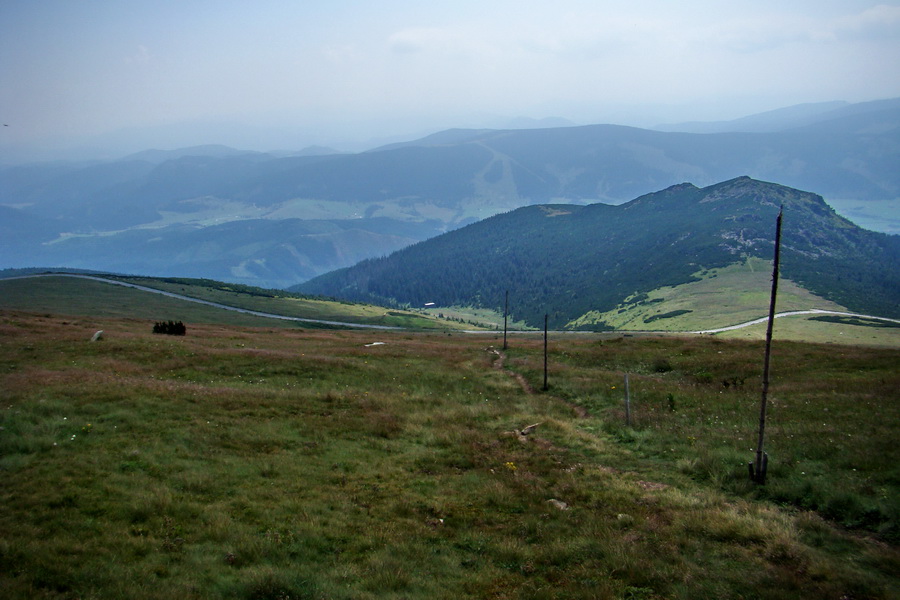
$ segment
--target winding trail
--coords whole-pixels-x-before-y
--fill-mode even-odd
[[[505,373],[516,380],[526,395],[532,395],[536,392],[533,387],[525,378],[524,376],[520,374],[505,368],[506,355],[501,351],[491,347],[487,350],[496,356],[496,357],[492,365],[494,369]]]
[[[501,371],[516,380],[524,393],[527,395],[533,395],[536,393],[534,388],[525,378],[522,374],[513,371],[505,367],[506,354],[494,347],[490,347],[486,350],[497,357],[493,361],[492,365],[495,370]],[[590,415],[587,410],[580,406],[567,400],[557,397],[556,399],[563,403],[573,410],[579,418],[586,418]]]

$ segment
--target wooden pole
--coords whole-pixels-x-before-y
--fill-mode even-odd
[[[545,314],[544,335],[544,370],[543,391],[548,391],[548,314]]]
[[[750,475],[752,480],[761,485],[765,484],[768,459],[767,455],[763,452],[766,420],[767,399],[769,384],[771,345],[773,333],[779,271],[780,249],[783,209],[783,205],[776,220],[776,227],[774,261],[769,311],[767,327],[764,364],[757,447],[755,461],[755,469],[753,464],[750,465]]]
[[[507,341],[507,326],[508,312],[509,296],[509,292],[510,291],[506,290],[505,295],[504,321],[504,331],[503,346],[503,350],[507,350],[508,346]]]
[[[630,397],[629,374],[625,373],[624,379],[625,389],[625,411],[626,425],[630,427],[631,423],[630,412]]]

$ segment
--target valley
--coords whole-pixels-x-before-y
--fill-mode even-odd
[[[65,267],[152,276],[204,277],[255,286],[286,288],[364,260],[378,258],[439,235],[500,214],[535,204],[618,205],[687,181],[701,188],[742,176],[814,192],[856,224],[877,231],[897,234],[897,149],[898,106],[897,99],[822,108],[822,112],[760,117],[764,130],[747,130],[747,121],[720,125],[715,133],[649,130],[605,124],[534,129],[454,129],[353,154],[328,151],[295,154],[251,152],[217,146],[201,146],[171,151],[146,151],[116,160],[0,165],[0,267]]]

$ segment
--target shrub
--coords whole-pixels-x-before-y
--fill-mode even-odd
[[[186,334],[186,327],[182,321],[175,322],[170,320],[171,321],[159,322],[155,323],[153,327],[153,333],[157,334],[178,335],[182,336]]]
[[[657,373],[664,373],[672,371],[673,367],[667,358],[659,358],[654,361],[653,370]]]

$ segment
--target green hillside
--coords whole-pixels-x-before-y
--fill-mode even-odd
[[[296,287],[297,291],[418,307],[434,301],[438,306],[469,305],[502,310],[506,290],[510,292],[512,317],[538,327],[547,313],[553,328],[582,324],[593,328],[616,327],[616,319],[596,319],[596,315],[617,310],[631,298],[639,297],[665,286],[677,286],[701,279],[706,273],[754,258],[772,260],[776,214],[785,207],[781,275],[817,296],[852,310],[890,317],[900,315],[900,237],[864,231],[836,214],[818,195],[743,177],[705,188],[684,184],[641,197],[623,205],[545,205],[528,207],[494,217],[401,250],[386,258],[365,261],[353,267],[328,274]]]
[[[4,599],[128,598],[133,600],[398,599],[568,598],[597,600],[858,598],[893,600],[900,585],[900,523],[896,391],[900,385],[896,349],[778,343],[767,438],[770,478],[761,488],[746,477],[755,436],[762,343],[715,339],[561,335],[550,340],[550,391],[540,392],[543,344],[538,336],[517,336],[505,356],[498,352],[501,337],[381,331],[374,346],[372,332],[192,324],[185,336],[153,335],[144,319],[64,315],[0,310],[0,588]],[[630,374],[631,425],[624,424],[622,385]],[[102,327],[104,339],[88,341]]]
[[[191,325],[210,324],[287,329],[350,329],[352,324],[397,327],[412,331],[501,330],[504,316],[496,311],[466,307],[427,308],[405,311],[358,303],[329,300],[215,281],[172,278],[117,277],[93,274],[110,280],[98,281],[69,276],[45,276],[20,279],[0,279],[0,308],[31,313],[82,316],[97,319],[98,330],[108,318],[126,318],[150,324],[160,321],[177,320]],[[678,332],[715,328],[759,318],[765,300],[758,284],[768,278],[766,261],[752,259],[743,265],[709,272],[701,281],[653,291],[646,298],[634,297],[619,308],[606,314],[589,313],[571,326],[593,328],[599,319],[629,331]],[[777,334],[778,339],[895,347],[900,346],[900,329],[889,322],[856,322],[811,315],[778,320]],[[785,281],[781,286],[779,310],[802,310],[812,307],[840,311],[845,310]],[[285,317],[289,319],[248,314],[110,284],[118,280],[198,300]],[[759,326],[716,334],[728,338],[762,339],[764,327]],[[509,328],[518,334],[529,329],[524,322],[509,320]]]
[[[569,324],[575,328],[584,328],[601,322],[616,329],[656,331],[687,331],[720,328],[757,319],[767,313],[771,289],[772,262],[757,258],[749,258],[742,263],[735,263],[723,268],[708,270],[695,274],[698,280],[675,286],[662,287],[647,293],[629,297],[614,309],[606,312],[588,312]],[[847,308],[810,293],[790,280],[782,279],[779,284],[776,312],[816,309],[847,312]]]
[[[390,310],[378,306],[308,297],[277,290],[269,290],[208,280],[106,276],[103,281],[63,275],[0,280],[0,308],[42,313],[142,319],[148,322],[174,320],[196,323],[288,328],[333,328],[341,326],[317,321],[417,329],[448,330],[477,327],[473,324],[433,317],[421,312]],[[268,317],[244,313],[191,301],[187,298],[289,318]],[[186,297],[177,298],[112,284],[116,281],[138,285]]]

